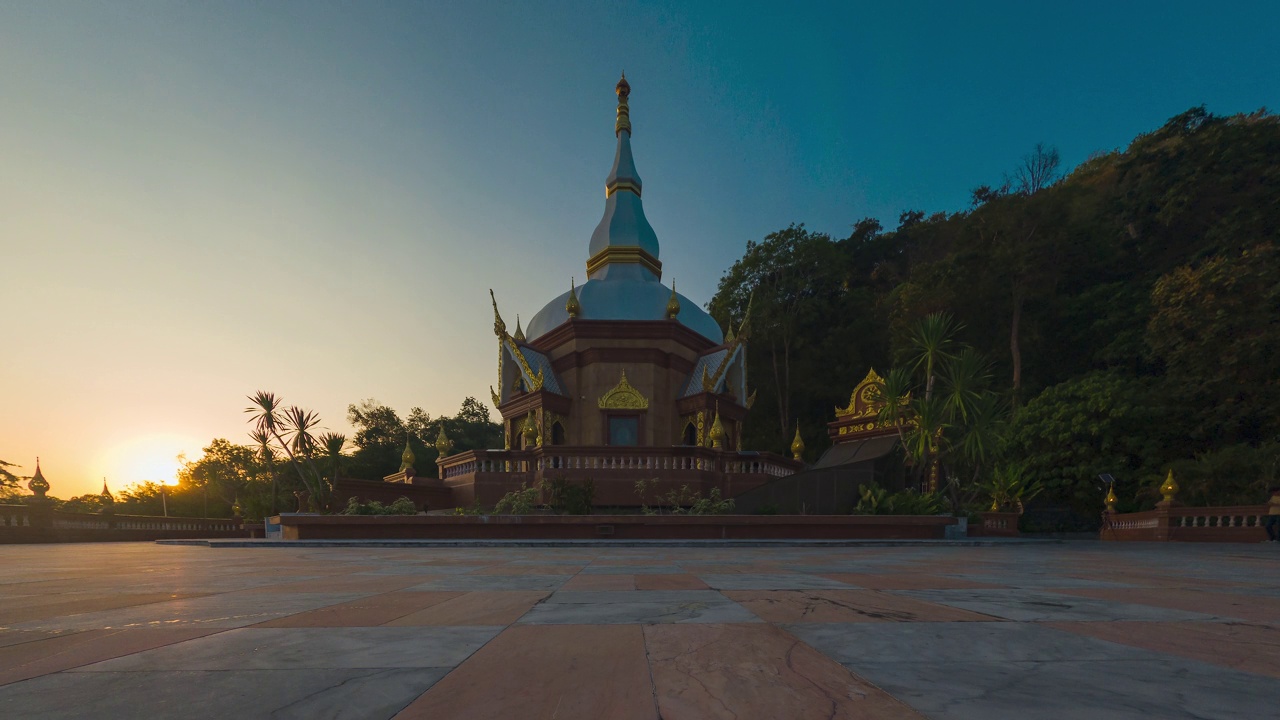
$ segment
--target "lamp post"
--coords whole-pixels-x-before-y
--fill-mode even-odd
[[[167,501],[166,486],[175,485],[178,483],[173,480],[166,480],[160,483],[160,491],[162,502],[163,516],[167,518],[169,516],[167,508]]]

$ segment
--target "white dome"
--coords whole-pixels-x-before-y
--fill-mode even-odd
[[[607,279],[590,281],[576,289],[581,309],[577,319],[592,320],[665,320],[671,289],[656,280],[636,278],[618,278],[620,268],[615,266]],[[677,293],[681,306],[677,321],[716,344],[723,343],[723,334],[717,322],[693,301]],[[565,306],[569,293],[565,292],[549,302],[531,319],[525,331],[528,339],[533,341],[567,321],[569,317]],[[639,272],[639,266],[633,266]]]

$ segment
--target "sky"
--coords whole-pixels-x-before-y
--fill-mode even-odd
[[[493,287],[507,322],[527,318],[584,272],[588,241],[604,206],[603,181],[614,157],[614,85],[624,69],[632,88],[633,147],[649,219],[659,236],[665,278],[676,277],[682,293],[703,304],[748,242],[796,222],[841,238],[864,216],[894,228],[902,210],[960,211],[976,185],[999,182],[1039,141],[1059,148],[1065,167],[1128,142],[1194,105],[1220,115],[1280,106],[1280,5],[1272,2],[875,3],[629,2],[50,2],[0,2],[0,457],[30,475],[37,459],[59,498],[173,476],[179,452],[192,459],[215,436],[247,443],[246,396],[263,389],[318,412],[329,430],[350,433],[345,408],[368,397],[406,411],[453,414],[467,395],[487,402],[498,359],[488,292]]]

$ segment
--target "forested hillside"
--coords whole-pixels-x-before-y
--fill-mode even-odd
[[[1102,472],[1116,476],[1122,511],[1155,501],[1154,488],[1170,467],[1178,473],[1184,502],[1199,503],[1261,503],[1264,486],[1276,480],[1280,452],[1280,118],[1266,112],[1218,118],[1197,107],[1134,140],[1126,150],[1097,155],[1062,176],[1055,151],[1040,147],[1000,182],[974,177],[973,207],[957,214],[904,211],[898,228],[888,232],[874,220],[857,221],[849,237],[832,237],[795,225],[748,244],[746,253],[724,276],[708,309],[722,323],[741,318],[753,293],[749,381],[759,395],[745,430],[744,446],[784,452],[798,423],[813,460],[827,444],[825,425],[871,366],[881,373],[910,362],[910,330],[930,313],[950,313],[959,325],[956,349],[969,344],[990,362],[988,387],[1005,400],[998,445],[999,463],[1023,465],[1029,477],[1047,486],[1040,500],[1095,513],[1100,501],[1094,478]]]

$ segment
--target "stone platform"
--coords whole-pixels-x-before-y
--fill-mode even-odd
[[[54,718],[665,718],[1233,718],[1273,716],[1280,695],[1280,547],[1069,543],[1048,545],[849,547],[327,547],[219,548],[133,544],[0,546],[0,716]]]

